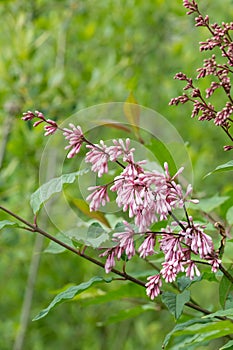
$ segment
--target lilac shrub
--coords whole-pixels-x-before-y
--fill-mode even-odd
[[[220,237],[220,247],[215,247],[212,238],[208,233],[207,225],[197,220],[188,209],[190,202],[194,208],[199,200],[191,198],[192,190],[191,184],[184,186],[181,182],[182,167],[174,174],[170,174],[168,159],[160,170],[148,170],[149,166],[145,159],[136,161],[136,151],[130,139],[113,139],[110,145],[102,140],[94,144],[83,132],[81,127],[70,123],[68,128],[62,128],[55,121],[46,118],[41,111],[29,112],[24,113],[22,119],[27,122],[32,121],[34,127],[43,124],[45,137],[61,131],[68,144],[64,147],[69,159],[80,156],[80,149],[85,161],[98,178],[98,184],[93,184],[88,189],[89,193],[86,200],[89,204],[90,212],[96,212],[113,198],[120,210],[122,221],[117,229],[112,230],[111,243],[106,246],[95,247],[100,259],[96,259],[86,253],[85,246],[81,249],[62,241],[43,230],[37,224],[37,214],[41,205],[50,197],[46,195],[42,199],[34,194],[35,206],[31,204],[35,216],[32,224],[0,205],[1,210],[23,223],[26,230],[43,235],[64,248],[105,269],[106,273],[114,272],[121,279],[130,281],[146,289],[146,294],[152,301],[162,294],[162,301],[177,319],[181,316],[184,305],[200,312],[209,317],[208,321],[195,317],[179,325],[165,338],[164,348],[176,331],[182,336],[181,344],[193,347],[199,340],[203,344],[211,339],[228,336],[233,333],[232,316],[232,269],[227,269],[222,262],[224,249],[232,220],[233,207],[227,209],[226,217],[229,227],[217,222],[207,213],[203,213],[213,224]],[[185,82],[184,93],[180,96],[171,99],[170,106],[191,102],[193,106],[191,117],[197,117],[201,121],[213,122],[215,126],[220,127],[226,134],[232,143],[224,146],[225,152],[233,149],[232,123],[233,101],[231,94],[231,73],[233,73],[233,43],[231,37],[233,23],[211,24],[208,15],[204,16],[200,11],[196,1],[183,0],[183,5],[188,10],[187,15],[196,15],[195,21],[197,27],[205,27],[211,34],[211,38],[200,43],[200,51],[220,51],[222,58],[218,59],[214,52],[209,59],[204,59],[203,67],[197,69],[196,79],[189,78],[184,72],[177,73],[174,78]],[[219,301],[223,309],[214,313],[201,306],[190,297],[190,291],[186,290],[192,282],[201,278],[202,271],[201,266],[209,267],[212,275],[218,272],[219,292]],[[154,269],[144,282],[126,272],[126,262],[136,256],[149,263]],[[75,292],[68,289],[53,300],[49,307],[41,312],[35,319],[43,318],[53,306],[63,298],[68,299],[75,296]],[[197,85],[198,80],[210,76],[213,80],[203,93]],[[75,287],[77,293],[97,282],[103,281],[102,277],[95,277],[88,282]],[[214,101],[217,91],[221,91],[223,96],[221,109],[216,107]],[[233,162],[231,161],[215,169],[233,170]],[[118,166],[117,176],[112,175],[111,162]],[[166,291],[166,284],[176,289],[177,294]],[[140,135],[138,126],[134,125],[139,141],[143,141]],[[115,268],[119,260],[123,260],[121,269]],[[155,265],[154,261],[159,252],[159,265]],[[128,119],[135,121],[137,118],[131,115],[132,109]],[[10,225],[7,220],[0,225]],[[231,337],[228,347],[233,345]],[[214,324],[214,333],[210,325]],[[74,172],[71,176],[75,182]],[[108,177],[108,182],[103,180]],[[179,283],[183,284],[179,289]]]
[[[143,260],[157,253],[155,246],[158,241],[159,249],[165,255],[161,270],[156,274],[148,277],[146,285],[146,293],[152,300],[160,294],[163,280],[167,283],[173,283],[181,271],[192,280],[196,276],[201,276],[196,263],[209,264],[213,272],[217,271],[221,261],[219,254],[215,249],[211,237],[205,233],[205,226],[194,222],[192,217],[187,214],[186,202],[198,203],[198,200],[189,198],[193,187],[189,184],[184,191],[178,180],[178,176],[182,173],[183,168],[179,169],[174,176],[170,175],[168,164],[164,163],[164,171],[146,171],[146,160],[134,161],[135,148],[130,147],[130,139],[122,140],[113,140],[111,146],[107,146],[102,139],[98,144],[94,144],[85,137],[80,126],[75,127],[73,124],[69,124],[70,128],[60,128],[54,121],[45,118],[41,112],[34,112],[29,111],[21,118],[25,121],[36,119],[40,120],[33,123],[35,127],[44,122],[45,136],[52,134],[57,130],[62,131],[65,138],[70,144],[64,148],[68,151],[67,158],[73,158],[78,154],[82,146],[86,146],[87,152],[85,156],[85,162],[91,164],[91,170],[97,174],[99,178],[108,172],[108,162],[116,162],[122,170],[120,174],[112,179],[109,183],[87,188],[91,192],[86,199],[90,204],[90,211],[96,211],[109,201],[109,192],[114,192],[116,196],[116,203],[121,210],[128,213],[128,218],[133,222],[123,221],[124,229],[119,233],[114,233],[112,239],[113,247],[104,250],[99,257],[106,257],[105,268],[106,273],[110,272],[118,259],[119,261],[124,253],[129,261],[137,253]],[[174,220],[166,227],[158,231],[152,231],[153,223],[166,220],[170,217]],[[178,208],[182,209],[186,220],[179,220],[174,212]],[[136,241],[139,237],[141,243],[138,247]]]

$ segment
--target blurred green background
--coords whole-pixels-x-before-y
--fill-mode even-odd
[[[58,1],[32,0],[0,1],[0,19],[1,23],[0,40],[0,141],[1,145],[0,162],[0,193],[1,203],[13,211],[31,220],[32,214],[29,205],[30,194],[38,187],[38,168],[45,141],[41,129],[32,131],[29,125],[21,121],[19,117],[23,111],[39,109],[47,116],[60,122],[77,111],[97,104],[109,102],[124,102],[131,90],[139,104],[153,109],[163,115],[174,125],[185,141],[193,163],[195,191],[205,195],[213,195],[217,192],[224,194],[229,190],[224,177],[214,177],[203,181],[203,176],[220,164],[229,160],[229,154],[222,152],[222,146],[228,143],[222,131],[210,123],[190,119],[191,105],[168,107],[171,98],[182,94],[182,82],[174,81],[173,77],[179,70],[195,77],[195,69],[202,65],[204,54],[199,53],[198,42],[209,36],[203,29],[194,28],[194,19],[185,15],[186,11],[182,6],[182,1],[156,0],[62,0]],[[69,253],[54,255],[39,252],[49,243],[36,238],[33,234],[13,229],[5,229],[0,236],[1,261],[0,266],[1,283],[0,294],[1,319],[0,328],[1,350],[34,350],[51,349],[64,350],[67,346],[70,350],[105,349],[142,349],[155,350],[160,349],[164,336],[175,325],[172,317],[166,310],[152,311],[120,322],[104,323],[107,318],[127,306],[131,301],[123,300],[85,307],[85,301],[66,303],[56,309],[47,318],[31,323],[33,316],[46,306],[56,292],[69,283],[81,283],[101,271]],[[230,21],[233,15],[233,0],[206,0],[201,2],[201,9],[216,21]],[[208,294],[205,307],[214,308],[213,302],[215,293],[212,286],[206,283],[203,294]],[[45,215],[44,226],[51,233],[56,232]],[[207,346],[199,349],[216,349],[216,344]],[[0,212],[0,220],[10,218]],[[27,307],[29,311],[29,321],[27,325]],[[25,293],[28,304],[23,304]],[[106,290],[116,287],[106,285]],[[203,89],[208,86],[201,82]]]

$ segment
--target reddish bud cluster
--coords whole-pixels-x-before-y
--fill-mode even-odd
[[[195,19],[197,27],[201,26],[207,28],[212,37],[200,43],[200,51],[207,51],[212,50],[217,47],[220,49],[222,57],[226,58],[228,61],[224,64],[217,64],[215,53],[211,58],[204,60],[203,67],[197,69],[198,74],[196,78],[198,79],[203,78],[209,75],[214,77],[214,79],[211,83],[210,87],[205,90],[205,98],[201,91],[193,85],[192,79],[187,77],[184,73],[177,73],[174,78],[176,79],[188,82],[183,89],[185,91],[189,90],[189,94],[186,93],[175,98],[172,98],[169,104],[174,105],[183,104],[190,100],[193,105],[192,117],[199,116],[199,121],[208,121],[213,120],[215,125],[221,127],[230,139],[233,142],[233,137],[230,132],[231,122],[232,124],[233,100],[231,96],[231,81],[230,76],[233,71],[233,44],[230,33],[233,29],[233,22],[229,23],[223,23],[220,25],[216,23],[210,25],[209,16],[203,16],[200,11],[197,2],[193,0],[192,1],[184,0],[183,3],[184,7],[189,10],[187,13],[189,15],[194,13],[198,16]],[[219,110],[211,103],[210,103],[205,100],[211,98],[217,89],[222,89],[226,96],[225,106],[224,106]],[[228,150],[233,149],[227,145],[223,150]]]

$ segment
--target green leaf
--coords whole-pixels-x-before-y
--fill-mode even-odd
[[[218,350],[230,349],[231,350],[233,347],[233,340],[231,340],[228,342],[223,346]]]
[[[201,342],[208,341],[214,339],[223,337],[232,333],[233,333],[233,324],[232,322],[228,320],[224,321],[218,321],[214,322],[210,320],[209,321],[209,322],[205,324],[197,323],[186,328],[175,333],[174,334],[175,336],[194,335],[198,335],[196,338],[191,340],[191,344],[196,344],[194,343],[200,344]]]
[[[227,298],[229,294],[233,289],[233,285],[232,284],[229,280],[224,274],[219,284],[219,301],[223,309],[224,308],[225,308]],[[233,273],[232,266],[228,269],[228,273],[232,274]]]
[[[204,318],[209,318],[222,317],[226,316],[227,317],[233,317],[233,308],[229,308],[231,309],[221,310],[220,310],[216,312],[209,314],[205,316],[202,317]]]
[[[97,283],[105,282],[107,283],[111,282],[112,279],[105,279],[101,277],[96,276],[91,279],[87,282],[82,283],[76,286],[69,287],[68,289],[58,294],[52,301],[47,308],[43,309],[38,315],[33,318],[33,322],[40,319],[46,316],[54,307],[63,302],[68,300],[72,300],[75,296],[81,293]]]
[[[18,224],[14,222],[6,220],[2,220],[4,221],[0,221],[0,229],[1,229],[8,226],[18,226]]]
[[[185,303],[189,301],[190,299],[190,291],[186,290],[184,292],[179,294],[175,294],[171,292],[164,292],[162,295],[162,302],[166,305],[169,310],[174,316],[177,319],[181,316]]]
[[[155,306],[152,304],[148,304],[144,305],[138,305],[132,308],[129,308],[121,310],[117,313],[113,315],[110,316],[106,321],[102,323],[98,323],[98,326],[101,326],[119,322],[132,318],[134,318],[148,311],[155,311]]]
[[[86,239],[87,243],[95,248],[97,248],[99,247],[105,242],[109,239],[109,236],[103,228],[98,222],[95,222],[90,225],[87,232],[87,237]]]
[[[172,337],[181,337],[181,343],[183,343],[185,338],[185,349],[189,349],[189,345],[190,346],[197,344],[199,345],[204,342],[214,339],[223,337],[232,333],[233,331],[233,323],[227,320],[225,321],[218,321],[214,322],[210,319],[194,319],[176,326],[174,328],[165,338],[163,346],[164,350]],[[194,337],[190,337],[191,334]]]
[[[184,323],[181,323],[175,326],[166,336],[163,342],[163,349],[165,349],[169,342],[172,337],[176,335],[176,332],[181,331],[187,328],[187,327],[196,323],[206,323],[209,321],[199,318],[195,318],[197,319],[192,319]]]
[[[201,276],[203,280],[206,280],[210,282],[218,282],[219,284],[219,280],[216,278],[216,274],[211,271],[204,271]]]
[[[182,291],[189,287],[192,284],[201,280],[202,278],[202,276],[195,276],[192,280],[188,277],[186,276],[182,276],[177,279],[177,281],[178,287],[180,291]]]
[[[63,185],[66,183],[72,183],[75,181],[76,177],[84,174],[88,172],[90,170],[85,169],[80,171],[79,171],[68,174],[64,174],[59,177],[54,178],[50,180],[37,189],[31,196],[30,204],[33,210],[33,213],[36,214],[39,210],[42,204],[47,200],[54,194],[62,191]]]
[[[51,240],[48,246],[44,251],[45,253],[58,254],[68,250],[66,248]],[[69,245],[73,247],[73,245],[71,239],[70,239],[63,234],[62,233],[58,233],[56,236],[56,238],[60,240],[60,241]]]
[[[227,212],[226,217],[227,220],[229,225],[233,225],[233,207],[229,208]]]
[[[103,242],[105,247],[109,246],[109,235],[102,227],[99,223],[92,223],[88,229],[85,225],[82,226],[73,228],[67,231],[63,232],[64,235],[70,239],[94,248],[99,248],[101,245],[103,248]]]
[[[230,161],[224,164],[220,165],[217,167],[212,171],[205,175],[204,178],[205,178],[210,175],[218,172],[231,171],[233,170],[233,161]]]
[[[231,291],[230,294],[228,294],[225,305],[225,309],[228,309],[233,308],[233,294]]]
[[[146,295],[144,288],[138,285],[134,284],[130,282],[126,282],[123,285],[119,284],[114,284],[111,289],[105,290],[101,289],[100,293],[93,298],[93,296],[91,295],[89,290],[85,291],[76,298],[78,300],[87,306],[88,305],[107,303],[114,302],[112,301],[133,300],[140,300],[141,303],[148,303],[148,298]],[[155,307],[155,305],[153,302],[153,307]],[[99,285],[98,288],[100,288]]]
[[[169,166],[169,171],[171,175],[174,175],[176,173],[177,169],[175,162],[170,152],[166,146],[163,142],[157,139],[153,138],[150,143],[150,144],[146,146],[147,148],[151,150],[157,159],[160,165],[163,167],[165,162],[167,162]]]
[[[69,198],[69,201],[83,213],[88,217],[92,218],[90,219],[95,219],[104,224],[105,226],[110,228],[111,227],[108,221],[105,216],[105,214],[100,211],[90,211],[89,205],[82,199],[78,198]]]
[[[205,199],[200,199],[198,204],[196,204],[190,203],[189,207],[195,210],[201,210],[208,213],[209,212],[210,212],[214,209],[219,207],[225,202],[229,199],[229,196],[222,196],[214,195],[213,197]]]

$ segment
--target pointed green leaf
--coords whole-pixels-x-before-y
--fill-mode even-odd
[[[202,317],[204,318],[208,318],[223,317],[225,316],[231,318],[233,317],[233,308],[229,308],[231,309],[221,310],[220,310],[216,312],[209,314],[205,316]]]
[[[68,289],[58,294],[52,301],[47,308],[41,311],[38,315],[33,318],[33,322],[34,321],[38,320],[46,316],[54,307],[63,302],[68,300],[72,300],[75,296],[81,293],[97,283],[105,282],[107,283],[111,282],[112,279],[105,279],[101,277],[94,277],[87,282],[82,283],[76,286],[69,287]]]
[[[4,221],[0,221],[0,229],[1,229],[8,226],[18,226],[18,224],[14,222],[7,220],[2,220]]]
[[[230,320],[218,321],[213,321],[208,318],[208,322],[204,324],[202,323],[196,323],[193,325],[187,327],[181,331],[182,330],[180,330],[176,332],[176,336],[184,335],[189,334],[199,334],[199,340],[201,335],[202,335],[207,338],[201,340],[213,339],[229,334],[233,332],[233,324]],[[209,315],[202,317],[208,317]]]
[[[155,306],[153,305],[147,304],[145,305],[138,305],[132,308],[128,308],[121,310],[117,313],[113,315],[110,315],[104,323],[98,324],[100,326],[107,325],[113,323],[121,322],[128,319],[137,317],[138,316],[148,311],[155,311]]]
[[[182,291],[189,287],[192,284],[201,280],[202,278],[202,276],[195,276],[192,280],[188,277],[186,276],[182,276],[177,279],[177,281],[178,287],[180,291]]]
[[[222,196],[214,195],[213,197],[205,199],[200,199],[198,204],[196,204],[190,203],[189,207],[192,209],[197,210],[201,210],[208,213],[209,212],[210,212],[214,209],[219,207],[225,202],[229,199],[229,196]]]
[[[229,280],[224,274],[219,284],[219,301],[223,309],[224,307],[225,309],[226,302],[230,292],[233,290],[233,286],[231,282]],[[232,266],[228,269],[228,273],[232,274],[233,273]]]
[[[200,345],[203,342],[218,338],[220,338],[230,334],[233,332],[233,323],[228,320],[219,322],[219,321],[214,322],[209,319],[196,319],[177,325],[166,337],[164,341],[163,348],[165,349],[169,342],[172,337],[181,337],[183,342],[184,336],[194,335],[194,337],[184,338],[186,339],[185,344],[187,349],[192,345],[196,344]]]
[[[98,248],[101,246],[107,247],[108,246],[110,242],[109,238],[109,234],[105,231],[99,223],[92,223],[88,229],[85,225],[77,227],[76,227],[62,233],[71,240],[74,240],[82,244],[85,244],[86,246],[90,246],[94,248]]]
[[[204,320],[200,318],[195,318],[183,323],[177,324],[166,336],[163,342],[163,349],[165,349],[169,342],[172,337],[175,336],[177,331],[181,331],[187,328],[187,327],[196,323],[207,323],[208,321],[209,320]]]
[[[146,295],[145,291],[141,286],[134,284],[130,282],[126,282],[122,285],[118,284],[113,286],[112,288],[106,291],[102,289],[98,286],[98,290],[100,293],[93,298],[93,297],[88,289],[85,293],[85,291],[76,298],[78,300],[87,306],[88,305],[107,303],[115,301],[126,300],[134,300],[136,299],[141,301],[141,303],[148,303],[148,298]],[[155,310],[155,305],[153,302],[152,304]]]
[[[190,299],[190,291],[186,290],[183,290],[185,291],[179,294],[175,294],[170,292],[164,292],[162,295],[162,300],[169,310],[174,316],[177,319],[181,316],[185,303],[189,301]]]
[[[228,342],[223,346],[218,350],[221,350],[228,349],[229,350],[233,349],[233,340],[231,340]]]
[[[224,164],[220,165],[217,167],[212,171],[207,174],[206,174],[204,178],[205,178],[210,175],[218,172],[228,171],[232,171],[233,169],[233,161],[230,161]]]
[[[167,162],[169,165],[169,171],[171,175],[173,175],[177,172],[177,168],[174,160],[170,152],[164,143],[158,139],[153,138],[150,143],[151,144],[147,145],[147,148],[151,150],[157,159],[160,165],[163,167],[165,162]]]
[[[46,201],[54,194],[62,191],[63,185],[66,183],[72,183],[75,181],[76,177],[84,174],[88,172],[90,170],[85,169],[80,171],[79,171],[68,174],[64,174],[59,177],[54,178],[50,180],[37,189],[31,196],[30,204],[33,210],[33,213],[36,214],[39,210],[42,204]]]
[[[74,205],[83,213],[88,217],[95,219],[104,224],[105,226],[110,228],[111,227],[109,223],[104,214],[100,211],[90,211],[89,205],[82,199],[78,198],[69,198],[69,201]]]
[[[190,344],[199,344],[205,341],[209,341],[213,339],[221,338],[232,333],[233,333],[233,324],[232,322],[228,320],[219,322],[219,321],[214,322],[209,319],[208,318],[209,322],[205,324],[197,323],[175,333],[174,334],[175,336],[194,335],[199,335],[194,339],[190,339]],[[186,343],[188,347],[189,343]]]
[[[97,221],[96,223],[92,223],[89,227],[87,232],[87,236],[86,240],[89,244],[95,248],[97,248],[99,247],[105,242],[109,239],[109,236],[103,228]]]

